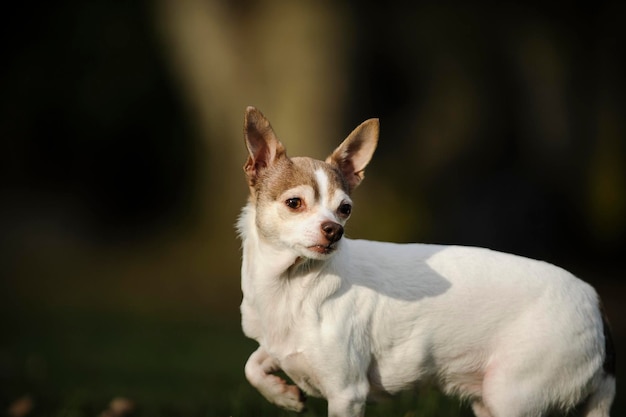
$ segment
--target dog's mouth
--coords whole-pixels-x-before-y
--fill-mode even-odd
[[[314,252],[321,254],[329,254],[335,250],[336,249],[336,245],[334,242],[333,244],[325,245],[317,245],[309,246],[308,249]]]

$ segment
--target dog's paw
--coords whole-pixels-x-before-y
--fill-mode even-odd
[[[274,375],[269,375],[269,383],[262,392],[262,393],[269,401],[280,407],[290,411],[301,412],[305,410],[305,404],[306,396],[297,386],[287,384],[287,382],[280,378]]]
[[[293,385],[285,385],[284,390],[281,396],[276,399],[277,400],[276,404],[281,407],[291,411],[300,412],[305,411],[305,402],[306,398],[304,394],[297,386]]]

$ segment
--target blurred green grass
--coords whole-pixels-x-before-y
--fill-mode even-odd
[[[27,396],[33,400],[32,416],[97,416],[105,409],[113,397],[127,397],[137,405],[134,415],[155,416],[295,416],[268,403],[248,384],[243,375],[243,366],[248,356],[256,347],[256,343],[243,337],[237,320],[182,316],[172,317],[70,310],[70,311],[4,312],[0,320],[3,336],[0,345],[0,402],[3,414],[16,399]],[[419,393],[409,392],[385,402],[368,406],[367,416],[472,416],[468,406],[444,397],[431,387],[422,387]],[[305,417],[326,416],[326,401],[308,398]]]

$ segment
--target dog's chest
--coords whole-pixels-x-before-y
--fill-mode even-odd
[[[319,376],[316,370],[315,350],[308,350],[310,340],[303,334],[317,333],[316,324],[309,321],[307,312],[302,311],[298,321],[299,325],[295,327],[289,326],[283,327],[279,325],[284,321],[275,317],[272,321],[266,316],[265,321],[274,324],[270,328],[265,327],[259,343],[280,363],[280,367],[306,394],[316,397],[324,397],[324,391],[321,385]]]

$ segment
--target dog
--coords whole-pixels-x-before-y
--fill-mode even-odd
[[[615,394],[615,356],[608,325],[595,289],[563,269],[547,263],[481,248],[416,244],[398,244],[345,238],[343,229],[353,210],[351,196],[364,177],[364,172],[378,144],[379,119],[369,119],[354,129],[324,162],[306,157],[289,157],[266,117],[254,107],[247,107],[244,120],[244,138],[249,155],[243,167],[251,195],[236,224],[243,251],[241,275],[243,297],[241,308],[243,333],[260,344],[245,365],[245,377],[268,401],[291,411],[303,411],[305,395],[326,398],[329,417],[363,417],[366,402],[398,393],[424,380],[435,380],[445,393],[469,400],[476,417],[536,417],[577,408],[586,417],[607,417]],[[283,371],[295,385],[275,374]]]

